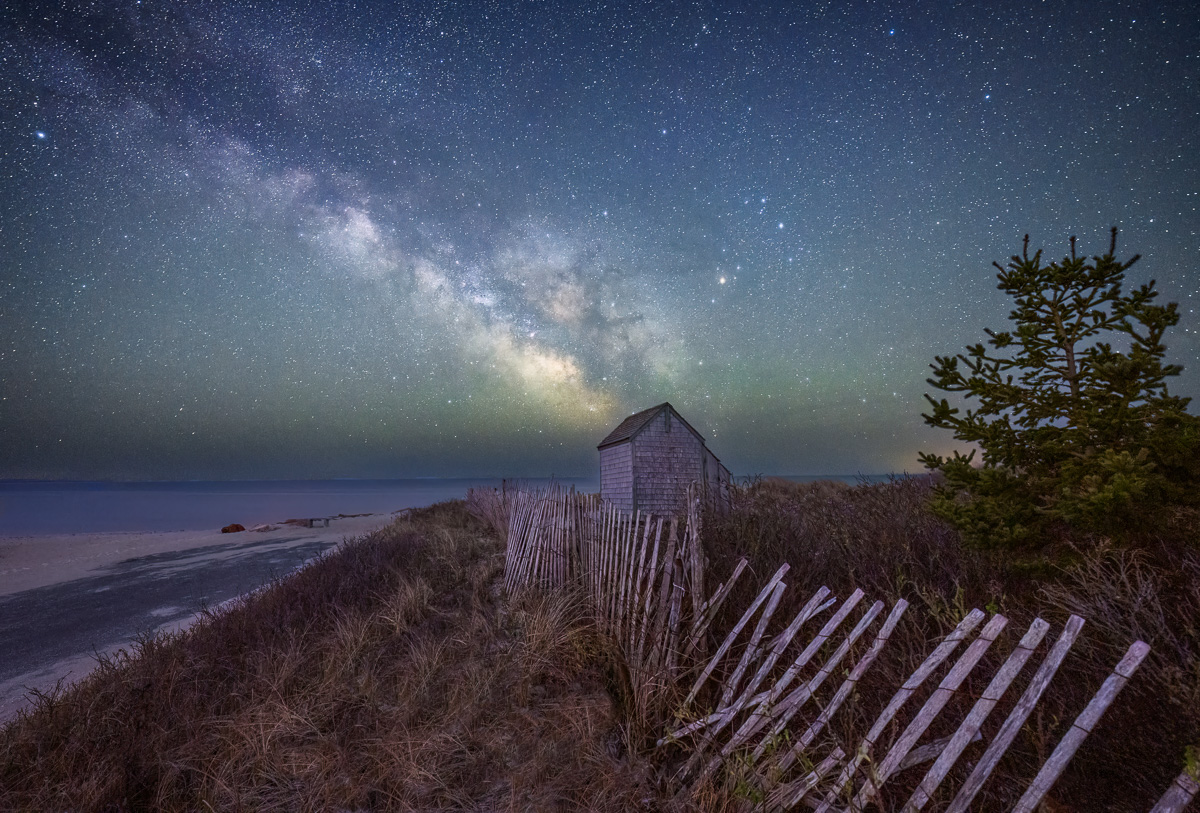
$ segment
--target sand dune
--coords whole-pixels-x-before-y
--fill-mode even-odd
[[[336,542],[345,537],[360,536],[389,523],[393,517],[385,513],[331,520],[329,527],[308,528],[285,525],[275,526],[275,530],[265,532],[247,531],[234,534],[221,534],[220,530],[137,533],[89,533],[34,536],[0,536],[0,596],[81,578],[91,571],[128,559],[157,554],[234,543],[259,543],[276,539],[298,544],[323,541]]]
[[[161,592],[162,579],[174,583],[197,571],[212,572],[214,579],[229,579],[228,572],[242,570],[251,559],[269,558],[296,563],[343,539],[363,536],[393,521],[390,513],[332,519],[328,527],[309,528],[280,524],[269,530],[222,534],[219,530],[142,533],[109,533],[0,537],[0,610],[14,635],[7,646],[9,659],[0,678],[0,723],[26,704],[30,688],[48,692],[60,679],[71,684],[87,675],[95,665],[97,653],[113,653],[146,629],[172,630],[186,627],[196,619],[199,608],[174,597],[161,606],[147,595]],[[105,625],[75,642],[80,630],[94,629],[97,620],[89,610],[77,625],[70,619],[77,602],[119,572],[129,578],[107,595],[128,600],[107,602]],[[246,587],[225,587],[227,597]]]

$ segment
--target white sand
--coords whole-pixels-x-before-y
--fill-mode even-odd
[[[331,519],[329,527],[307,528],[283,524],[264,532],[249,531],[227,534],[216,531],[72,534],[38,536],[0,537],[0,597],[86,577],[103,568],[131,558],[219,545],[260,543],[279,540],[279,549],[319,542],[335,544],[345,539],[363,536],[390,523],[395,515],[373,514],[367,516]],[[95,653],[88,650],[0,683],[0,724],[12,717],[19,708],[27,707],[29,689],[49,692],[60,679],[64,687],[85,677],[96,664]],[[188,558],[190,564],[238,555],[236,549],[210,552]],[[159,629],[164,631],[184,628],[199,616],[194,614],[186,618],[165,623]],[[102,654],[112,654],[130,643],[125,641],[106,647]]]
[[[345,537],[362,536],[390,523],[393,516],[385,514],[373,514],[367,516],[331,519],[329,527],[307,528],[283,524],[268,532],[248,531],[223,535],[219,530],[139,533],[106,533],[0,537],[0,596],[72,580],[86,576],[89,572],[123,560],[147,555],[242,542],[255,543],[280,539],[295,540],[283,546],[304,544],[312,542],[339,542]]]

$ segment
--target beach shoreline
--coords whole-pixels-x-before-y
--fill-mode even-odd
[[[362,536],[388,524],[394,519],[395,513],[332,517],[328,527],[309,528],[280,522],[267,526],[270,530],[223,533],[218,529],[179,531],[119,532],[36,534],[0,536],[0,597],[81,578],[96,570],[133,558],[210,547],[269,542],[286,540],[306,543],[339,541],[344,537]]]
[[[346,540],[363,537],[391,523],[401,512],[332,517],[328,526],[311,528],[287,523],[270,524],[266,530],[222,533],[219,529],[192,531],[76,533],[0,537],[0,607],[4,607],[9,622],[21,628],[21,634],[33,639],[48,634],[37,626],[41,617],[13,617],[29,596],[55,592],[95,592],[93,585],[101,578],[120,571],[143,570],[169,580],[171,573],[218,567],[245,560],[247,556],[310,556],[297,566],[310,562],[312,550],[326,550]],[[199,616],[201,607],[179,606],[184,602],[170,602],[124,622],[126,632],[109,640],[99,639],[63,657],[37,660],[19,666],[20,673],[0,679],[0,725],[30,704],[32,691],[49,692],[61,681],[63,688],[86,677],[97,664],[97,655],[111,655],[131,645],[136,635],[145,632],[168,632],[188,628]]]

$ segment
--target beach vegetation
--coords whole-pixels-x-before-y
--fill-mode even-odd
[[[670,674],[642,676],[673,702],[638,703],[623,652],[599,631],[585,597],[570,587],[506,596],[502,592],[504,500],[493,494],[490,501],[456,502],[415,511],[374,535],[347,541],[309,566],[204,617],[185,632],[147,636],[75,685],[35,696],[32,706],[0,729],[0,809],[325,810],[742,810],[762,800],[761,790],[736,759],[681,800],[668,791],[682,744],[656,747],[656,738],[674,719],[651,717],[678,708]],[[1147,640],[1152,652],[1053,789],[1047,808],[1107,811],[1145,809],[1194,758],[1200,739],[1200,550],[1168,539],[1140,548],[1094,545],[1035,579],[998,550],[964,545],[960,531],[929,508],[937,486],[923,476],[859,485],[758,480],[733,489],[728,510],[704,514],[702,537],[709,585],[725,582],[744,556],[753,575],[739,580],[707,631],[709,652],[728,635],[768,574],[790,562],[789,589],[776,617],[787,620],[822,585],[843,597],[860,587],[871,600],[911,603],[876,666],[868,672],[823,734],[848,750],[862,740],[879,710],[930,651],[974,606],[1005,614],[1012,621],[978,673],[991,674],[1035,615],[1061,626],[1072,612],[1087,618],[1084,634],[971,809],[1011,810],[1031,777],[1134,639]],[[895,798],[881,800],[881,810],[897,809],[923,771],[894,777]],[[970,682],[950,700],[953,719],[964,715],[984,687]],[[696,699],[699,709],[713,706],[717,679]],[[829,681],[813,699],[823,708],[838,681]]]
[[[448,809],[527,810],[580,809],[623,811],[636,809],[643,784],[635,766],[614,756],[621,723],[607,687],[605,649],[577,599],[569,594],[512,602],[500,598],[497,580],[504,566],[499,542],[457,502],[418,511],[367,538],[348,541],[306,568],[204,617],[183,633],[148,635],[113,657],[101,657],[93,672],[77,684],[37,695],[30,707],[0,729],[0,810],[413,810]]]
[[[1154,280],[1126,291],[1125,273],[1140,257],[1117,260],[1115,227],[1106,254],[1088,257],[1077,252],[1074,236],[1067,257],[1044,264],[1042,250],[1031,253],[1028,234],[1021,253],[998,268],[999,289],[1013,299],[1009,330],[985,330],[987,341],[968,346],[963,354],[936,357],[928,384],[967,403],[965,410],[945,397],[926,396],[932,410],[923,416],[929,425],[953,431],[955,439],[973,445],[969,452],[954,451],[950,457],[922,453],[921,462],[942,477],[931,504],[934,512],[958,528],[969,545],[1015,549],[1041,548],[1067,531],[1125,541],[1162,530],[1200,500],[1200,420],[1186,411],[1190,399],[1170,393],[1168,383],[1182,368],[1166,362],[1165,334],[1179,319],[1177,303],[1158,304]]]
[[[1149,642],[1151,653],[1055,786],[1045,809],[1108,811],[1149,809],[1200,746],[1200,550],[1182,525],[1145,540],[1137,549],[1106,542],[1082,547],[1069,559],[1032,571],[1003,550],[964,544],[961,532],[931,508],[937,493],[936,477],[923,475],[852,487],[838,483],[796,483],[777,478],[757,479],[734,490],[730,510],[705,516],[704,537],[711,583],[723,582],[743,555],[756,575],[770,574],[787,561],[789,589],[777,614],[788,619],[821,585],[844,597],[857,588],[890,605],[903,598],[911,605],[888,644],[888,657],[880,659],[856,689],[852,700],[832,723],[834,740],[850,752],[871,726],[878,711],[921,663],[934,643],[944,638],[973,607],[983,608],[1011,619],[994,650],[984,657],[979,674],[990,674],[1036,616],[1061,627],[1073,613],[1086,619],[1082,636],[971,810],[1012,810],[1033,775],[1133,641]],[[711,628],[712,640],[721,641],[760,585],[761,579],[739,583]],[[980,682],[952,700],[948,719],[961,719],[984,686]],[[911,776],[893,779],[895,810],[924,772],[913,771]],[[738,798],[734,781],[711,792],[732,807]],[[938,796],[930,804],[943,810],[950,799]],[[985,740],[993,736],[998,721],[984,731]],[[968,753],[982,754],[981,742]]]

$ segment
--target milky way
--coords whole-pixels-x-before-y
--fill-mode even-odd
[[[1168,337],[1169,359],[1186,367],[1173,390],[1200,396],[1200,15],[1193,2],[913,3],[191,3],[184,2],[10,3],[0,24],[0,477],[173,479],[593,474],[598,440],[626,414],[670,399],[736,474],[917,471],[917,450],[945,451],[953,442],[921,421],[929,362],[1003,325],[1008,309],[990,266],[1019,250],[1023,234],[1060,257],[1073,233],[1088,254],[1104,251],[1110,226],[1120,226],[1119,256],[1142,253],[1131,280],[1157,279],[1165,300],[1179,302],[1183,320]]]

